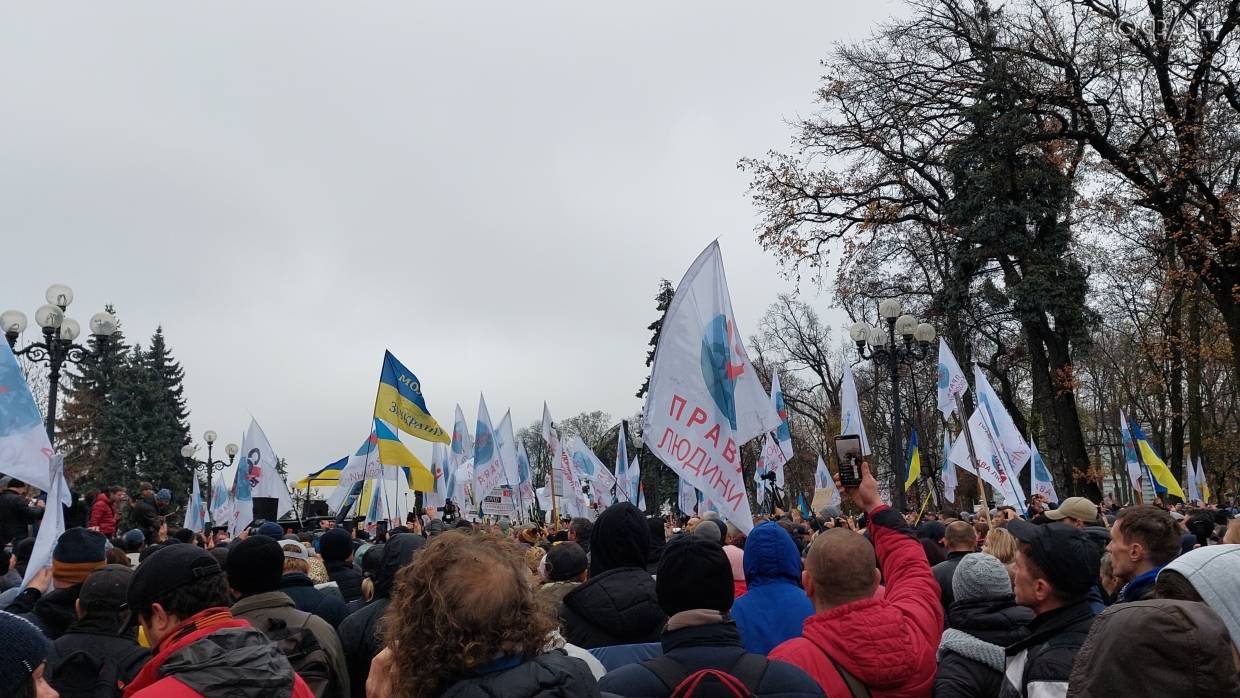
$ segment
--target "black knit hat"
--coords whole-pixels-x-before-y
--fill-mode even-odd
[[[665,546],[656,576],[656,591],[659,605],[669,617],[680,612],[693,609],[708,609],[727,613],[731,608],[734,597],[731,565],[720,544],[691,536],[678,536]]]
[[[623,567],[646,567],[650,545],[650,531],[643,516],[631,503],[623,502],[610,506],[599,515],[590,533],[590,575],[596,576],[612,569]]]
[[[28,683],[36,669],[45,661],[53,647],[38,627],[24,618],[5,612],[0,612],[0,647],[4,648],[0,655],[0,695],[16,695],[19,689]]]
[[[254,535],[232,547],[229,552],[226,565],[229,584],[232,589],[244,595],[274,591],[278,589],[283,574],[284,554],[280,544],[273,539],[266,536]]]
[[[353,552],[352,538],[349,533],[342,529],[337,528],[328,530],[319,540],[319,552],[325,562],[345,561]]]
[[[66,563],[90,563],[101,562],[106,559],[106,545],[107,539],[103,534],[83,528],[70,528],[60,535],[53,550],[53,560]]]

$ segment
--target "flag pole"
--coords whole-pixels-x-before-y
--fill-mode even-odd
[[[986,506],[989,511],[988,501],[985,490],[985,484],[980,475],[974,444],[964,406],[961,396],[958,394],[954,396],[957,409],[957,413],[960,417],[963,425],[963,432],[965,436],[967,448],[970,456],[970,461],[977,479],[979,503]]]
[[[551,510],[553,530],[559,532],[559,520],[554,483],[555,467],[555,462],[559,457],[558,448],[552,454],[549,462],[548,477],[547,485],[550,493],[551,501]],[[550,428],[554,437],[554,424],[552,423]],[[558,446],[558,435],[553,439]],[[552,444],[548,443],[549,451]]]

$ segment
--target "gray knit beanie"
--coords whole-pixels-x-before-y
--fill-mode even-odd
[[[1011,579],[1004,564],[995,557],[984,553],[973,553],[963,557],[956,568],[952,582],[955,601],[965,601],[999,599],[1012,595]]]

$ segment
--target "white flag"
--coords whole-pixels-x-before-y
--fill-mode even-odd
[[[546,402],[544,402],[544,407],[542,423],[542,434],[544,441],[550,445],[552,440],[553,428],[553,420]]]
[[[50,463],[54,451],[48,438],[41,414],[14,355],[7,342],[0,342],[3,346],[0,350],[0,473],[34,486],[47,493],[51,490]],[[60,494],[62,503],[67,506],[72,502],[66,487]]]
[[[504,477],[504,483],[515,490],[518,486],[519,480],[518,466],[516,452],[516,440],[512,425],[510,409],[496,428],[495,435],[499,456],[503,467]]]
[[[612,495],[613,488],[617,485],[616,478],[578,435],[572,435],[566,440],[565,444],[568,449],[577,473],[581,479],[592,482],[591,491],[596,500],[604,506],[608,506],[615,501]]]
[[[44,515],[40,522],[34,545],[22,583],[23,590],[39,571],[52,565],[52,555],[59,537],[65,532],[64,509],[55,502],[62,500],[69,489],[64,477],[63,466],[63,456],[56,455],[51,458],[48,472],[44,474],[42,479],[50,482],[46,500],[47,504]]]
[[[422,496],[423,507],[443,507],[446,502],[447,472],[449,457],[449,446],[438,442],[432,442],[431,470],[434,477],[434,489],[429,492],[424,492]]]
[[[199,481],[196,475],[191,475],[192,483],[190,497],[187,506],[183,524],[183,528],[198,532],[202,532],[204,528],[206,513],[201,494]]]
[[[778,445],[784,455],[783,462],[788,462],[795,456],[790,431],[788,412],[780,383],[778,371],[773,371],[772,376],[771,398],[778,415],[781,421],[779,426],[775,431]]]
[[[628,472],[628,459],[624,423],[622,422],[618,431],[617,446],[615,465],[616,493],[618,501],[632,502],[631,486],[632,482]]]
[[[213,526],[225,526],[232,527],[234,503],[227,479],[222,476],[214,480],[210,505],[210,518]]]
[[[1186,478],[1183,488],[1189,502],[1196,501],[1201,501],[1200,491],[1197,484],[1196,469],[1193,463],[1189,462],[1184,469]]]
[[[944,497],[947,501],[955,503],[956,499],[956,489],[958,485],[958,477],[956,471],[956,466],[949,458],[952,448],[952,442],[948,431],[945,427],[943,434],[942,445],[942,452],[941,477],[944,493]]]
[[[399,471],[395,468],[384,468],[380,463],[376,432],[373,423],[371,432],[355,452],[350,456],[341,472],[338,485],[327,499],[329,510],[339,513],[350,494],[357,494],[357,486],[366,480],[395,480]],[[352,513],[365,514],[355,508]]]
[[[519,481],[518,490],[518,498],[523,508],[529,506],[534,500],[534,491],[531,464],[523,441],[517,441],[517,450],[518,476]]]
[[[491,415],[486,409],[486,399],[480,395],[477,399],[477,425],[474,430],[474,472],[475,492],[477,497],[488,495],[495,488],[503,484],[503,463],[500,459],[500,449],[496,448],[495,437],[495,430],[491,425]]]
[[[739,453],[740,445],[779,426],[780,418],[747,357],[733,313],[718,243],[714,241],[701,253],[679,283],[664,319],[651,373],[648,399],[644,409],[644,431],[648,448],[681,477],[706,493],[720,508],[722,516],[747,533],[753,525]]]
[[[1197,488],[1203,504],[1207,503],[1211,498],[1211,494],[1204,470],[1203,464],[1199,456],[1196,466],[1196,472]]]
[[[1035,445],[1031,437],[1029,444],[1032,465],[1031,476],[1031,494],[1045,496],[1049,502],[1057,503],[1060,501],[1055,489],[1053,478]]]
[[[642,487],[641,478],[640,455],[634,455],[630,462],[628,471],[631,479],[631,487],[630,491],[634,497],[634,501],[641,498],[641,491]]]
[[[1144,467],[1139,457],[1137,447],[1123,411],[1120,409],[1119,419],[1127,472],[1131,483],[1134,490],[1141,491],[1142,487],[1141,479],[1144,472]]]
[[[826,506],[839,506],[841,503],[841,497],[839,491],[835,488],[833,479],[821,455],[819,455],[817,461],[815,475],[815,490],[825,490],[827,494]],[[819,493],[815,491],[814,501],[819,498]]]
[[[970,429],[977,461],[970,463],[967,438],[958,437],[953,446],[948,459],[970,472],[976,470],[983,480],[991,485],[997,493],[1001,494],[1006,502],[1017,507],[1023,506],[1024,498],[1022,489],[1014,476],[1010,476],[1000,455],[997,439],[993,438],[988,421],[979,407],[968,420],[966,427]]]
[[[869,455],[871,451],[862,418],[857,391],[853,374],[850,365],[844,364],[841,386],[841,428],[840,435],[857,435],[860,439],[862,456]]]
[[[692,484],[683,478],[678,478],[678,507],[683,515],[693,516],[697,515],[697,491]]]
[[[977,364],[974,364],[974,387],[978,402],[978,407],[990,426],[990,432],[997,441],[996,446],[1001,449],[999,456],[1004,458],[1004,465],[1013,478],[1022,470],[1031,455],[1026,441],[1017,428],[1006,409]]]
[[[948,420],[956,410],[957,398],[962,397],[968,390],[967,380],[945,339],[940,337],[938,356],[937,406],[943,415],[944,420]]]
[[[240,453],[242,458],[241,465],[246,468],[252,497],[265,497],[277,499],[277,518],[294,510],[286,483],[276,470],[277,457],[261,426],[253,418],[244,436]]]

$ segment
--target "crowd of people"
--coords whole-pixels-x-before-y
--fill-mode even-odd
[[[627,502],[557,527],[443,520],[433,510],[377,535],[324,520],[312,531],[267,521],[233,539],[223,529],[200,533],[166,525],[159,493],[146,484],[122,516],[123,488],[107,488],[93,499],[87,522],[58,536],[49,569],[29,571],[34,528],[44,508],[28,500],[22,482],[6,482],[0,503],[0,602],[0,696],[271,696],[285,697],[560,696],[993,696],[1240,695],[1240,522],[1228,508],[1098,505],[1076,496],[1054,506],[1035,500],[1027,511],[982,508],[955,516],[895,511],[884,503],[866,464],[860,487],[844,489],[853,517],[832,506],[810,517],[794,511],[760,518],[747,534],[709,513],[697,518],[647,516]]]

